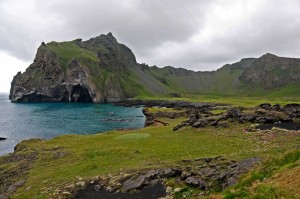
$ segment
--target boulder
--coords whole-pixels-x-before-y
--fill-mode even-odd
[[[200,120],[201,116],[202,115],[195,114],[191,114],[189,115],[190,121],[189,119],[190,124],[193,124],[198,121],[199,118]]]
[[[122,185],[122,189],[126,192],[127,192],[134,189],[138,189],[142,188],[143,184],[145,180],[145,176],[141,175],[141,176],[131,178],[131,179],[125,181]]]
[[[155,118],[158,117],[164,117],[172,119],[179,118],[184,116],[187,114],[184,112],[172,112],[160,111],[158,112],[154,114],[153,114]]]
[[[290,116],[290,117],[299,118],[300,118],[300,104],[288,104],[283,107],[283,112]]]
[[[233,109],[229,109],[227,112],[227,118],[237,119],[241,119],[240,118],[242,115],[242,110],[239,108],[231,108]]]
[[[186,184],[193,186],[195,186],[201,189],[205,189],[207,185],[206,182],[201,179],[202,178],[196,177],[188,177],[185,181]]]
[[[26,181],[25,180],[21,180],[17,182],[8,187],[7,193],[9,194],[13,193],[19,188],[24,185]]]
[[[145,179],[149,180],[153,180],[154,179],[160,174],[158,170],[151,170],[147,172],[146,172],[144,176]]]
[[[93,189],[95,189],[93,190],[97,192],[101,189],[101,185],[97,184],[98,185],[94,185]]]
[[[283,111],[283,107],[279,104],[275,104],[272,108],[273,110],[278,111]]]
[[[192,127],[197,128],[204,127],[208,124],[206,120],[203,120],[201,119],[199,120],[192,125]]]
[[[166,170],[165,168],[162,172],[163,175],[162,176],[166,177],[164,178],[169,178],[177,176],[180,176],[182,172],[180,169],[168,168]]]
[[[279,118],[275,115],[271,113],[270,114],[266,114],[265,117],[265,121],[266,119],[265,123],[275,123],[279,121]]]
[[[259,107],[266,110],[270,110],[272,107],[273,106],[269,103],[262,103],[264,104],[260,104]]]
[[[251,114],[244,114],[243,112],[241,119],[242,122],[253,122],[255,119],[256,115],[254,114],[249,113]]]

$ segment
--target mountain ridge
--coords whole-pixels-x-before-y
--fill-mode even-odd
[[[259,95],[264,93],[273,89],[279,89],[289,85],[295,85],[295,89],[300,88],[299,84],[300,80],[300,59],[281,57],[268,53],[258,58],[243,58],[238,62],[231,64],[227,64],[215,71],[195,71],[183,68],[177,68],[170,66],[166,66],[162,68],[137,63],[135,55],[126,45],[118,43],[117,39],[110,32],[84,41],[81,39],[65,42],[50,42],[45,45],[44,41],[38,49],[33,63],[28,67],[24,73],[19,72],[13,79],[10,92],[10,100],[13,102],[31,102],[66,101],[92,102],[97,103],[122,101],[126,99],[141,96],[159,96],[163,95],[180,96],[184,94],[249,95]]]

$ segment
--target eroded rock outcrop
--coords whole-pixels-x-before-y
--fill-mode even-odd
[[[59,101],[82,102],[111,102],[120,101],[128,97],[132,97],[132,91],[124,85],[120,77],[123,72],[127,72],[125,68],[136,64],[135,58],[132,52],[126,46],[119,44],[110,32],[108,35],[104,35],[85,41],[77,40],[70,42],[66,42],[60,43],[52,42],[48,44],[43,43],[38,49],[34,62],[30,65],[24,73],[19,72],[12,80],[9,99],[13,102],[55,102]]]
[[[294,83],[299,82],[300,78],[299,70],[300,68],[300,59],[294,58],[279,57],[272,54],[268,53],[257,59],[252,62],[251,66],[246,68],[239,78],[242,81],[246,83],[250,83],[258,85],[262,85],[266,89],[270,89],[274,88],[279,87],[288,83]]]
[[[68,191],[73,192],[73,198],[97,198],[106,196],[106,198],[140,198],[140,194],[143,193],[143,198],[160,198],[158,197],[153,197],[153,195],[158,194],[157,188],[164,189],[159,191],[160,197],[165,196],[168,198],[173,198],[174,194],[177,190],[173,187],[175,182],[177,185],[193,187],[199,189],[199,193],[193,197],[206,196],[213,191],[220,191],[237,183],[242,175],[248,172],[256,165],[261,163],[260,158],[249,158],[239,161],[229,160],[220,156],[219,157],[209,158],[199,158],[191,160],[188,159],[180,161],[177,166],[162,168],[157,168],[133,171],[125,172],[115,175],[103,176],[99,176],[88,182],[74,187],[72,190],[61,190],[61,192]],[[144,190],[151,190],[148,192]]]
[[[189,117],[189,119],[177,125],[172,129],[175,131],[187,126],[191,126],[194,128],[201,128],[209,126],[220,127],[228,127],[228,123],[229,124],[233,122],[244,123],[269,124],[274,124],[282,122],[282,123],[291,122],[300,118],[300,104],[288,104],[284,106],[277,104],[273,106],[267,102],[256,107],[250,108],[236,107],[238,108],[229,108],[225,111],[217,114],[213,114],[210,109],[206,108],[193,108],[187,109],[186,113]]]

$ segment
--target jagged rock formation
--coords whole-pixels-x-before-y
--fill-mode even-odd
[[[228,64],[216,71],[208,72],[196,72],[180,68],[175,68],[168,66],[161,68],[154,66],[150,67],[145,64],[138,64],[134,55],[130,49],[124,45],[118,43],[111,33],[83,41],[79,39],[68,42],[59,42],[42,43],[38,50],[34,61],[27,69],[24,73],[19,72],[13,79],[11,85],[10,96],[11,102],[51,102],[56,101],[89,102],[99,103],[106,102],[115,102],[140,95],[145,96],[166,95],[175,96],[179,96],[184,93],[191,93],[233,95],[266,95],[266,90],[271,94],[273,90],[282,94],[291,95],[297,95],[300,86],[300,59],[284,58],[278,57],[274,55],[267,54],[259,58],[247,58],[233,64]],[[290,89],[285,89],[287,85]]]
[[[97,37],[84,42],[77,40],[70,42],[66,42],[61,44],[54,42],[47,44],[42,43],[37,52],[35,60],[23,74],[19,73],[13,78],[10,94],[11,101],[16,102],[35,102],[54,101],[95,102],[119,101],[127,97],[133,97],[130,88],[126,90],[118,77],[119,73],[126,73],[125,67],[130,67],[136,64],[135,58],[132,52],[126,46],[118,44],[115,38],[110,34]]]
[[[229,160],[221,156],[213,158],[198,158],[194,160],[183,160],[177,165],[173,167],[142,170],[119,174],[115,176],[111,176],[108,178],[104,176],[98,176],[92,183],[88,182],[86,183],[82,181],[78,187],[74,187],[75,193],[73,198],[82,198],[86,197],[95,198],[101,198],[105,193],[106,198],[159,198],[163,196],[167,196],[164,198],[174,198],[174,194],[175,190],[170,186],[166,185],[169,180],[173,179],[177,185],[187,185],[198,189],[199,193],[193,197],[199,198],[209,195],[214,190],[223,190],[230,186],[236,184],[242,175],[248,172],[254,167],[260,164],[261,160],[258,158],[249,158],[239,161]],[[153,187],[156,185],[161,185],[165,194],[159,197],[150,197],[158,192]],[[143,190],[148,188],[152,191],[147,193],[150,195],[142,195],[145,197],[137,197],[139,193],[145,191]]]
[[[279,57],[268,53],[267,54],[258,59],[253,60],[251,67],[247,67],[240,77],[241,80],[247,83],[260,84],[264,85],[264,88],[270,89],[282,86],[289,83],[293,83],[300,82],[300,59]]]
[[[182,122],[173,128],[173,131],[176,131],[184,127],[191,126],[194,128],[203,128],[209,126],[213,126],[217,128],[222,127],[228,127],[230,123],[234,122],[243,123],[265,124],[290,123],[294,123],[295,128],[296,130],[298,125],[296,121],[300,118],[300,104],[288,104],[284,106],[277,104],[273,106],[267,102],[256,107],[248,108],[242,108],[244,107],[236,108],[228,108],[228,110],[221,113],[213,114],[211,111],[213,107],[194,107],[186,109],[186,111],[180,113],[184,113],[189,116],[188,120]],[[144,109],[144,113],[146,117],[146,124],[155,119],[155,117],[160,115],[153,115],[146,114]],[[163,114],[168,117],[169,116],[167,112]]]

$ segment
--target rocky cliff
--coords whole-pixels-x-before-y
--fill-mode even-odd
[[[110,32],[108,35],[100,35],[99,37],[93,38],[87,41],[82,41],[79,39],[69,42],[58,43],[54,42],[47,44],[42,43],[38,50],[34,61],[23,74],[19,72],[14,78],[11,84],[10,98],[12,102],[33,102],[56,101],[87,102],[104,102],[119,101],[134,95],[131,87],[125,88],[126,84],[123,84],[121,77],[128,73],[128,68],[133,67],[137,64],[134,56],[130,49],[123,45],[117,43],[117,42]]]
[[[279,57],[272,54],[268,53],[258,59],[254,59],[249,68],[248,66],[240,77],[241,80],[247,83],[257,84],[261,84],[267,89],[277,88],[278,87],[283,86],[289,83],[300,83],[300,59],[292,58]]]
[[[300,75],[300,59],[284,58],[269,54],[264,55],[259,58],[247,58],[233,64],[228,64],[216,71],[208,72],[196,72],[180,68],[174,68],[170,66],[159,68],[155,66],[151,67],[145,64],[138,64],[134,55],[130,49],[124,45],[117,42],[112,34],[108,33],[85,41],[78,39],[67,42],[58,42],[42,43],[38,49],[34,61],[27,69],[24,73],[19,72],[13,79],[11,85],[10,96],[11,102],[55,102],[60,101],[65,102],[69,101],[74,102],[92,102],[97,103],[123,101],[124,99],[139,96],[150,96],[173,95],[178,96],[181,94],[189,93],[233,95],[239,95],[243,94],[252,95],[258,95],[265,94],[266,90],[270,91],[275,90],[285,90],[285,87],[292,85],[292,90],[295,91],[299,89]]]

